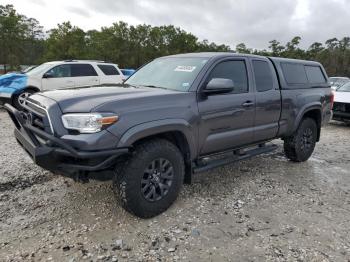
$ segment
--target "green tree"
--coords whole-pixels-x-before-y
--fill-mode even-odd
[[[58,27],[49,31],[49,37],[46,41],[45,51],[44,58],[46,60],[61,59],[59,60],[74,59],[83,59],[87,57],[86,48],[86,35],[84,31],[76,26],[72,26],[69,22],[65,22],[58,25]]]
[[[0,64],[9,65],[11,69],[18,68],[21,60],[24,56],[24,42],[28,28],[26,22],[27,21],[25,16],[18,14],[12,5],[8,5],[4,6],[0,5]]]
[[[247,46],[243,43],[240,43],[236,45],[236,52],[239,53],[243,53],[250,54],[252,53],[252,49],[245,47]]]
[[[285,49],[285,47],[281,45],[279,41],[275,40],[272,40],[269,42],[270,46],[269,44],[269,48],[271,51],[271,55],[276,57],[281,56],[281,54]]]

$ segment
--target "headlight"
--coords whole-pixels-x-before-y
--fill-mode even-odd
[[[113,115],[109,114],[89,113],[80,113],[78,114],[66,114],[62,116],[62,121],[65,128],[72,130],[76,130],[80,132],[81,133],[95,133],[100,131],[104,128],[118,121],[118,116]]]

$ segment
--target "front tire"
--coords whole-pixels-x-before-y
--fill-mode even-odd
[[[137,216],[143,218],[149,218],[158,215],[168,209],[176,199],[183,183],[185,170],[185,166],[183,157],[180,151],[175,145],[168,141],[163,139],[156,139],[137,145],[132,156],[122,163],[117,167],[113,183],[116,196],[124,209]]]
[[[312,154],[314,150],[316,144],[317,136],[317,125],[314,119],[310,118],[304,118],[296,131],[293,135],[284,139],[284,150],[286,157],[292,161],[297,162],[302,162],[308,160]]]

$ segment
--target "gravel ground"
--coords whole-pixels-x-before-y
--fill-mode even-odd
[[[4,111],[0,112],[0,260],[7,261],[31,260],[36,261],[79,261],[83,259],[95,261],[296,261],[350,261],[350,127],[338,122],[332,123],[323,129],[321,140],[317,145],[314,155],[308,162],[296,164],[288,161],[283,154],[280,140],[274,142],[280,146],[276,152],[197,175],[192,185],[185,185],[178,200],[167,212],[153,219],[143,220],[131,216],[116,204],[110,182],[91,182],[86,184],[76,183],[69,179],[56,176],[34,165],[28,156],[17,144],[12,134],[13,127]]]

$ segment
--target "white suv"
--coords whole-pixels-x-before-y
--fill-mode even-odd
[[[57,61],[44,63],[24,74],[9,74],[4,76],[4,85],[1,85],[1,78],[0,81],[0,100],[6,100],[18,108],[20,108],[26,98],[30,95],[36,92],[41,91],[79,87],[99,85],[110,84],[115,84],[122,83],[124,76],[116,64],[107,63],[102,61],[78,60],[69,60],[65,61]]]

